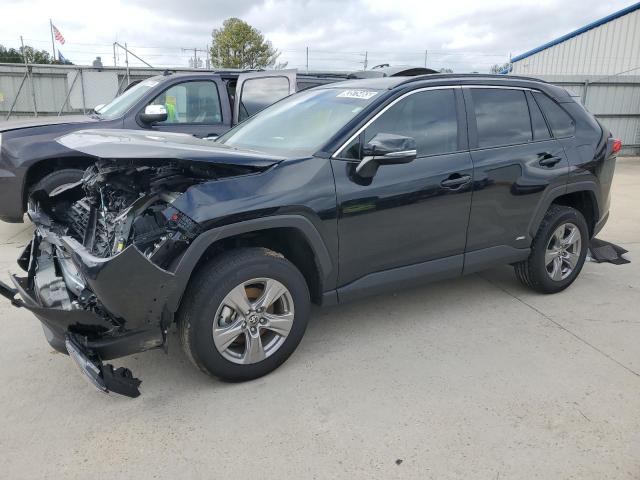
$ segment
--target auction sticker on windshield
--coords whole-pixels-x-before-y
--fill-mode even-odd
[[[351,98],[367,100],[374,96],[379,92],[369,90],[357,89],[352,89],[350,90],[345,90],[338,94],[337,97],[342,98]]]

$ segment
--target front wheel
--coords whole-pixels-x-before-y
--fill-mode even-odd
[[[301,340],[307,326],[310,309],[309,292],[304,278],[298,269],[281,255],[263,248],[245,248],[224,253],[201,268],[191,282],[180,309],[178,321],[181,341],[186,354],[196,366],[205,372],[229,381],[241,381],[256,378],[269,373],[283,363],[293,352]]]
[[[63,191],[67,188],[77,183],[83,178],[84,170],[72,168],[68,168],[66,169],[58,170],[48,174],[41,179],[34,185],[30,188],[28,200],[29,204],[29,209],[34,209],[35,203],[32,195],[37,193],[46,197]]]
[[[582,268],[586,258],[589,241],[588,227],[583,215],[578,211],[570,207],[558,205],[552,205],[547,212],[532,243],[531,252],[528,259],[514,265],[516,275],[523,284],[542,293],[554,293],[564,290],[576,279]]]

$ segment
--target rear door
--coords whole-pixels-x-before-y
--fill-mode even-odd
[[[202,138],[215,138],[228,130],[231,125],[231,114],[227,92],[221,79],[217,78],[210,79],[187,80],[172,84],[160,92],[148,105],[164,105],[169,116],[166,121],[157,123],[150,128],[154,130],[168,132],[185,133]]]
[[[296,70],[279,70],[267,72],[255,72],[240,74],[237,81],[233,115],[234,124],[241,122],[279,100],[296,92]]]
[[[510,249],[523,249],[530,246],[529,224],[546,190],[566,183],[568,174],[568,162],[561,144],[552,137],[542,114],[529,89],[482,86],[463,88],[467,108],[471,154],[474,166],[474,188],[466,250],[465,267],[467,272],[467,259],[474,260],[474,256],[468,253],[491,248],[498,257],[509,253]]]

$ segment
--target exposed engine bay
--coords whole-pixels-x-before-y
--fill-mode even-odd
[[[160,166],[135,163],[129,161],[101,160],[87,170],[81,182],[52,192],[50,197],[33,192],[37,210],[30,212],[37,224],[42,212],[50,219],[42,222],[59,235],[68,235],[80,243],[93,255],[104,259],[122,252],[128,245],[134,245],[148,258],[161,268],[166,268],[174,257],[201,233],[201,227],[186,215],[171,205],[186,189],[195,184],[213,180],[226,176],[241,173],[239,167],[215,168],[168,161]]]

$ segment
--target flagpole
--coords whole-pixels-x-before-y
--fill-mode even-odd
[[[54,37],[53,30],[52,20],[50,18],[50,31],[52,44],[52,48],[53,60],[54,62],[56,60],[55,49]]]

